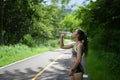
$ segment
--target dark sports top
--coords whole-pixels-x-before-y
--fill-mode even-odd
[[[74,46],[73,45],[72,52],[72,57],[77,57],[77,48]],[[82,53],[81,56],[83,53],[82,51]]]

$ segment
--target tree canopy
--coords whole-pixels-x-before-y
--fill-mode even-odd
[[[65,16],[64,12],[65,8],[61,8],[57,5],[54,4],[59,2],[56,0],[53,4],[46,4],[44,0],[11,0],[3,0],[1,4],[1,8],[0,8],[2,12],[1,15],[1,19],[0,23],[1,27],[0,33],[1,37],[0,36],[1,40],[0,43],[3,44],[14,44],[25,41],[24,40],[24,37],[29,34],[30,37],[40,42],[41,40],[41,42],[51,38],[55,38],[57,35],[55,34],[58,34],[59,24],[60,20]],[[62,5],[68,4],[69,0],[61,0],[60,3],[61,1]]]

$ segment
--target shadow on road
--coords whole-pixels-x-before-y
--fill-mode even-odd
[[[70,80],[68,74],[70,69],[73,64],[72,62],[71,64],[70,58],[63,58],[58,60],[54,63],[56,64],[54,64],[48,69],[40,76],[35,80]],[[38,73],[44,68],[42,67],[37,67],[38,71],[33,70],[30,68],[25,68],[25,71],[24,72],[18,69],[16,69],[11,72],[6,70],[3,74],[0,74],[0,80],[30,80]],[[84,77],[84,80],[88,80],[89,79]],[[50,59],[51,63],[54,59]],[[63,53],[66,55],[68,55],[68,53]]]
[[[71,67],[73,64],[70,59],[70,58],[65,59],[67,58],[63,58],[58,60],[57,60],[55,64],[52,66],[51,66],[49,70],[45,71],[41,76],[42,77],[40,77],[36,80],[70,80],[69,77],[68,73],[69,75],[69,71]],[[84,80],[89,80],[88,77],[84,76]],[[55,60],[54,59],[50,59],[51,62]],[[66,52],[65,54],[67,54]]]
[[[25,71],[27,72],[23,72],[17,69],[13,71],[15,72],[6,71],[2,74],[0,74],[0,80],[30,80],[34,77],[33,76],[37,74],[38,72],[35,71],[29,68],[26,68]]]

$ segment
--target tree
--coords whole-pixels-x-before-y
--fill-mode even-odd
[[[93,38],[95,48],[94,46],[95,49],[98,44],[104,49],[113,51],[117,52],[116,53],[120,52],[119,48],[120,46],[116,44],[120,42],[117,42],[115,41],[120,39],[117,37],[120,33],[119,28],[120,30],[119,24],[120,18],[119,20],[120,11],[118,10],[120,6],[118,5],[120,5],[120,1],[118,0],[111,0],[113,1],[105,0],[98,0],[95,2],[91,2],[85,7],[79,7],[79,8],[76,12],[76,18],[83,20],[81,21],[83,22],[79,24],[87,31],[89,36]],[[95,44],[96,42],[96,46]]]
[[[2,41],[4,41],[4,44],[15,44],[24,41],[25,36],[29,34],[35,41],[41,41],[41,42],[52,38],[56,38],[57,37],[56,34],[58,30],[57,28],[59,28],[59,23],[64,16],[64,9],[59,7],[58,5],[50,4],[49,6],[47,3],[46,5],[44,0],[11,0],[5,0],[4,3],[4,17],[2,16],[1,22],[2,26],[0,34],[2,39],[4,38],[5,39],[0,42],[3,43]],[[63,1],[62,4],[66,4],[66,1]],[[1,9],[3,9],[2,6]]]

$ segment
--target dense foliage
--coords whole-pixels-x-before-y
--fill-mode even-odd
[[[21,42],[31,46],[35,44],[36,43],[42,43],[42,42],[47,40],[53,38],[57,37],[59,34],[58,30],[59,28],[59,24],[60,20],[66,15],[64,13],[65,7],[59,7],[56,3],[60,2],[60,1],[54,0],[53,4],[49,4],[49,5],[43,0],[9,0],[3,0],[1,1],[1,5],[0,10],[1,10],[0,29],[0,41],[1,39],[0,43],[3,44],[15,44]],[[69,2],[69,0],[61,0],[61,2],[61,3],[63,6]]]
[[[85,30],[87,32],[88,36],[89,44],[89,48],[94,50],[94,52],[96,56],[95,58],[99,58],[97,59],[100,60],[104,62],[106,62],[107,66],[106,67],[109,69],[106,69],[106,71],[115,76],[118,77],[118,74],[120,74],[120,44],[120,36],[119,38],[120,32],[120,9],[119,11],[120,5],[120,0],[97,0],[95,1],[90,1],[90,3],[85,6],[79,6],[79,8],[73,12],[74,13],[68,15],[61,21],[61,25],[64,27],[66,27],[66,26],[72,29],[73,30],[77,28],[81,28]],[[97,73],[99,74],[95,73],[100,76],[95,80],[102,79],[101,78],[100,72]],[[91,75],[92,73],[92,69],[94,69],[97,67],[94,67],[94,65],[91,69]],[[103,65],[102,67],[99,66],[97,68],[102,69],[100,68],[105,67],[104,65]],[[108,79],[104,78],[105,80],[109,80],[110,78]],[[92,66],[92,63],[91,61],[91,65],[88,66]],[[92,77],[94,77],[95,76],[93,74]],[[111,80],[115,80],[115,79],[112,79],[111,77]],[[89,62],[90,64],[90,59]],[[102,75],[104,76],[104,74]],[[94,79],[96,78],[92,78]],[[118,80],[117,78],[116,79],[117,80]],[[109,74],[108,75],[109,77]]]
[[[119,24],[120,20],[120,10],[119,12],[120,5],[120,1],[118,0],[111,0],[113,1],[105,0],[97,0],[96,2],[92,2],[92,1],[87,5],[85,6],[81,6],[71,14],[69,14],[64,18],[65,19],[61,21],[61,25],[64,27],[68,27],[74,29],[79,28],[83,28],[87,32],[89,37],[92,42],[93,40],[94,46],[93,44],[94,48],[98,48],[99,47],[104,49],[110,51],[112,51],[118,53],[120,52],[120,48],[119,50],[120,45],[116,45],[119,43],[120,43],[120,37],[118,37],[120,33],[120,25],[119,27],[120,23]],[[99,46],[97,47],[95,46]]]

